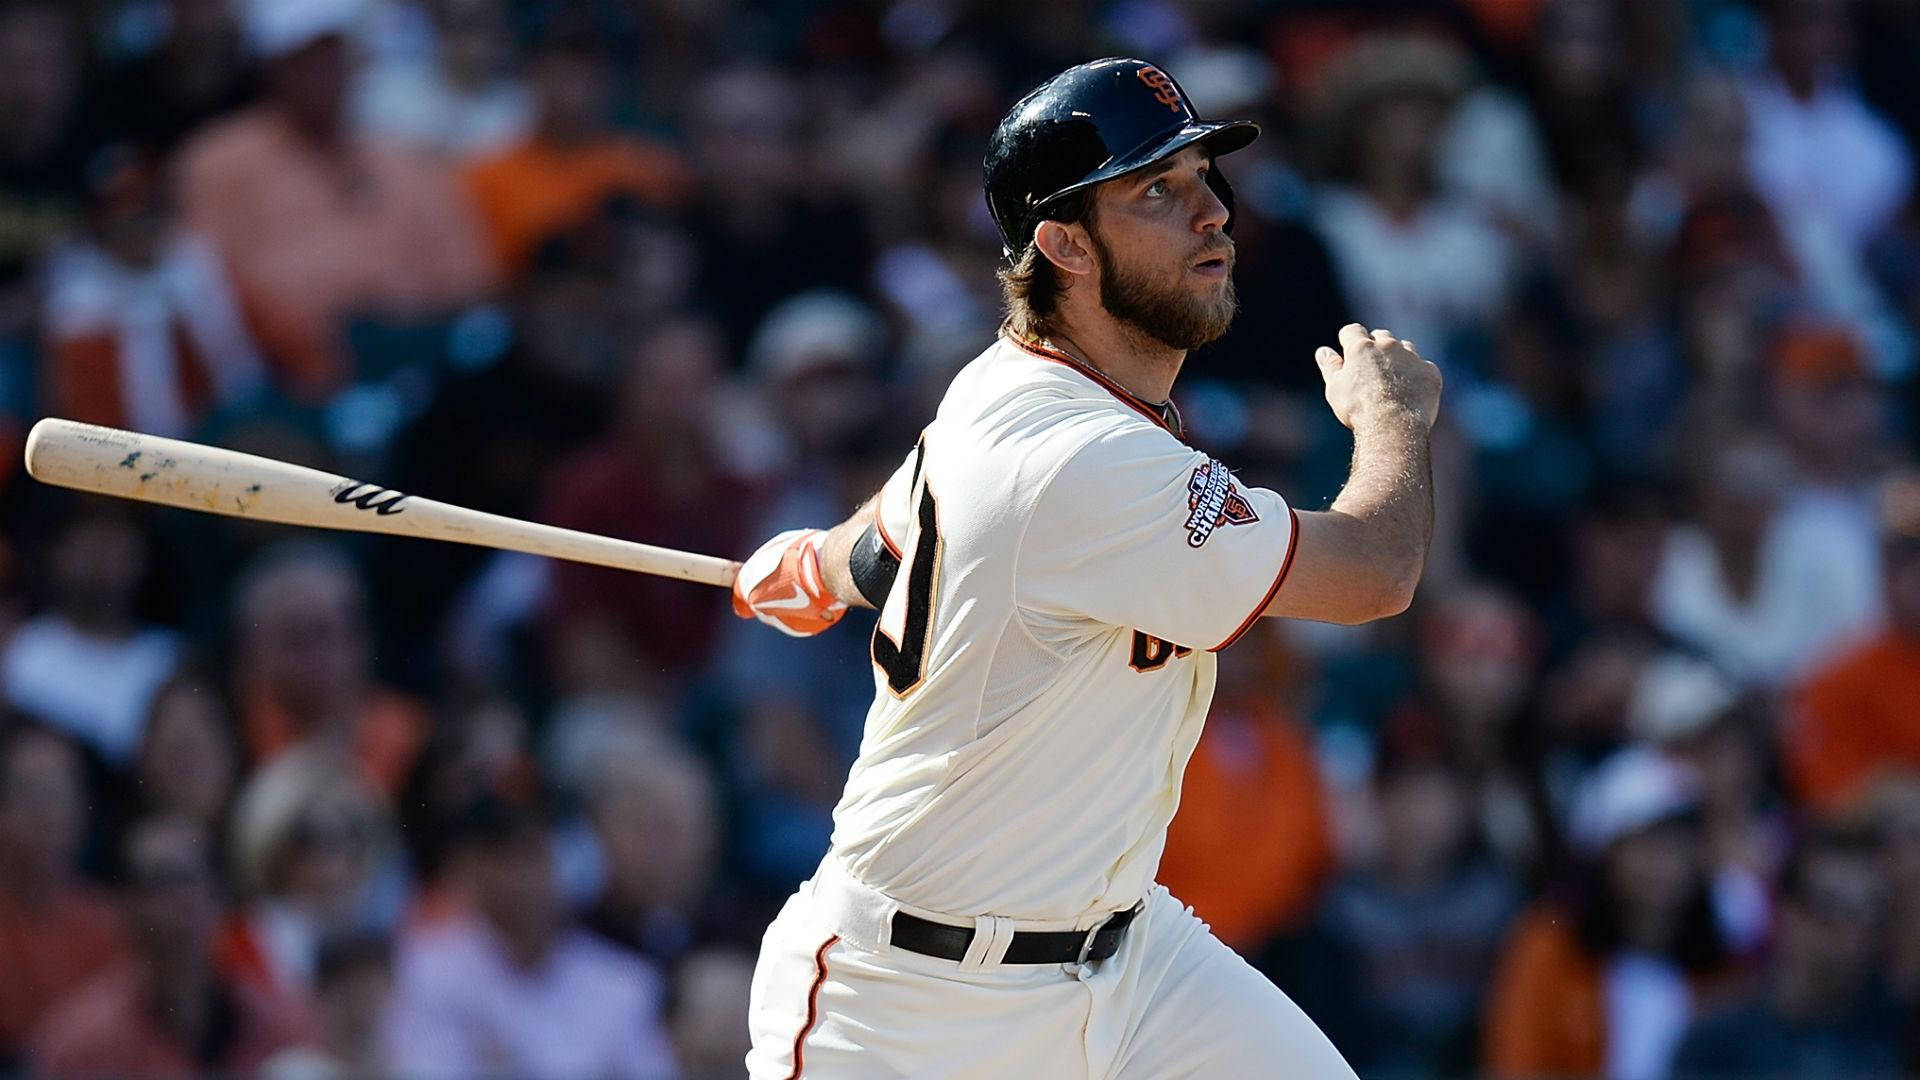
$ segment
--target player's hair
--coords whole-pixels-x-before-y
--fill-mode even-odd
[[[1050,336],[1064,284],[1060,273],[1034,243],[1030,243],[1010,267],[998,273],[1006,314],[1002,325],[1003,331],[1018,339],[1036,342]],[[1094,226],[1095,213],[1092,189],[1085,189],[1062,198],[1043,219]]]

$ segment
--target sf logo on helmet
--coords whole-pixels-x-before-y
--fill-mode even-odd
[[[1156,100],[1166,105],[1175,113],[1183,112],[1177,89],[1169,77],[1155,67],[1148,65],[1137,70],[1136,74],[1141,81],[1154,90]]]

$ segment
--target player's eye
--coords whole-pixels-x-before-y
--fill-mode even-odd
[[[1167,194],[1169,188],[1166,179],[1158,179],[1153,182],[1146,188],[1144,193],[1151,197],[1157,197]]]

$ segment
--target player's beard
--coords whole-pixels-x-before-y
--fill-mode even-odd
[[[1094,230],[1087,232],[1101,269],[1101,303],[1113,317],[1169,348],[1190,351],[1221,338],[1237,312],[1237,293],[1231,277],[1232,247],[1228,240],[1210,252],[1228,260],[1229,271],[1220,290],[1211,297],[1195,295],[1181,280],[1165,285],[1149,275],[1132,272],[1120,266]]]

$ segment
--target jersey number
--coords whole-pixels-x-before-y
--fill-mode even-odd
[[[1132,634],[1130,665],[1134,670],[1142,673],[1157,670],[1174,658],[1188,656],[1192,650],[1144,633],[1136,629]]]
[[[872,641],[872,657],[887,677],[888,684],[894,695],[904,697],[919,685],[923,678],[932,625],[932,611],[941,543],[938,531],[936,501],[930,487],[923,485],[917,508],[917,538],[907,569],[907,595],[901,642],[896,642],[876,624]]]

